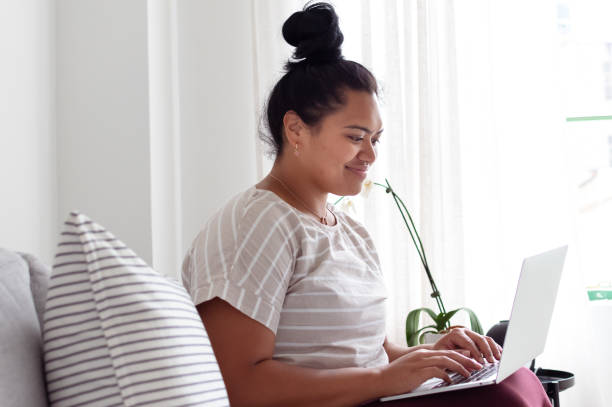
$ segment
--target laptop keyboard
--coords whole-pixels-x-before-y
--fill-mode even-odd
[[[451,383],[443,381],[432,388],[437,388],[444,387],[457,384],[469,383],[477,381],[483,379],[496,373],[499,363],[495,362],[496,363],[486,363],[481,370],[475,371],[467,378],[460,374],[454,372],[449,375]]]

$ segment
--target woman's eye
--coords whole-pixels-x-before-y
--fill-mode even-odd
[[[373,141],[372,139],[372,144],[374,145],[378,145],[380,143],[380,139],[374,139]]]
[[[349,138],[350,139],[355,142],[359,142],[363,140],[363,137],[357,136],[348,136]]]

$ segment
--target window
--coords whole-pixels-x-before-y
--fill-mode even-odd
[[[579,249],[581,254],[581,268],[590,292],[600,294],[590,296],[591,300],[606,298],[608,292],[612,298],[612,253],[609,249],[612,239],[612,29],[605,16],[612,15],[612,6],[610,1],[559,1],[558,6],[558,26],[561,42],[561,54],[563,82],[565,99],[566,125],[570,153],[569,158],[576,195],[576,218]]]

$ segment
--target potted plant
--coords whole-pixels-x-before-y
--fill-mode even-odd
[[[367,191],[374,185],[384,188],[386,193],[391,195],[400,213],[420,258],[432,290],[431,297],[435,299],[438,310],[437,313],[431,309],[426,307],[422,307],[409,312],[406,319],[406,341],[409,346],[413,346],[424,342],[428,334],[443,334],[447,332],[452,328],[451,319],[462,310],[468,314],[470,321],[470,327],[473,331],[482,335],[483,331],[480,323],[475,313],[470,309],[463,307],[455,309],[450,311],[446,311],[440,292],[437,287],[428,264],[424,248],[422,242],[414,224],[412,217],[401,198],[396,194],[387,179],[385,179],[386,185],[370,181],[365,182],[364,187]],[[421,321],[423,316],[428,317],[430,321],[421,326]],[[341,197],[336,203],[340,202],[345,197]]]

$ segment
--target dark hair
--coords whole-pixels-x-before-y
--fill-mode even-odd
[[[283,142],[283,118],[286,112],[293,109],[307,125],[315,126],[328,114],[332,113],[345,103],[344,90],[349,89],[378,94],[378,86],[376,80],[370,71],[359,63],[344,59],[341,53],[341,47],[344,37],[338,26],[338,17],[333,7],[326,3],[306,4],[304,9],[291,15],[285,22],[282,28],[283,37],[291,45],[296,47],[293,57],[285,65],[285,74],[275,85],[268,99],[266,111],[267,127],[270,134],[262,134],[261,139],[272,147],[272,152],[279,156],[282,152]]]

